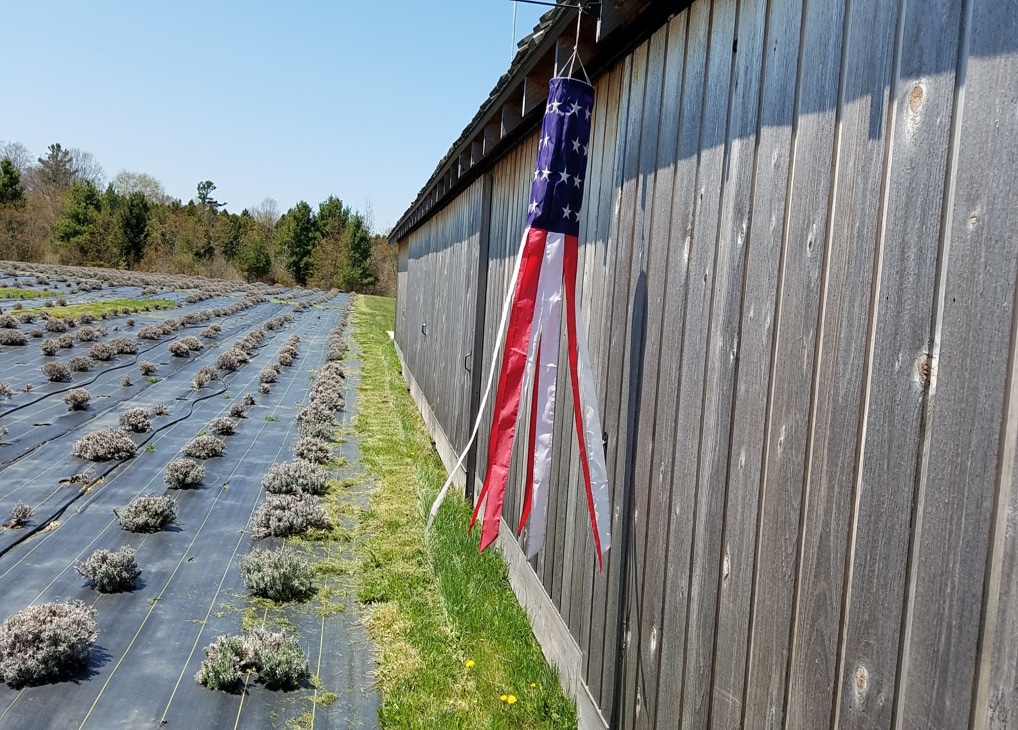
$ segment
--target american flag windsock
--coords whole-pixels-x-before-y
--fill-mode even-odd
[[[512,292],[507,296],[497,341],[505,331],[504,355],[498,381],[489,444],[486,477],[471,520],[471,530],[483,503],[484,515],[480,545],[482,551],[497,538],[523,393],[528,391],[531,403],[523,506],[518,533],[529,520],[527,553],[530,558],[543,546],[546,531],[560,329],[564,295],[568,363],[579,454],[598,563],[610,545],[610,497],[601,436],[602,432],[589,356],[576,293],[579,224],[593,104],[593,87],[573,78],[553,78],[550,83],[525,229],[517,261]]]

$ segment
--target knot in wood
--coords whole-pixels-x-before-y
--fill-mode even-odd
[[[930,381],[932,370],[932,362],[929,353],[921,353],[917,360],[916,367],[920,382],[923,387],[928,387]]]

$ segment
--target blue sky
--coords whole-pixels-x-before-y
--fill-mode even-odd
[[[52,141],[89,151],[102,163],[108,179],[123,169],[154,175],[172,196],[190,200],[199,181],[210,178],[218,186],[215,195],[236,213],[271,196],[283,212],[302,198],[315,205],[332,193],[362,211],[370,200],[377,231],[393,226],[510,63],[513,5],[509,0],[465,0],[288,2],[43,0],[8,3],[4,11],[5,32],[0,47],[0,140],[20,142],[38,157]],[[515,38],[528,33],[546,8],[519,3]]]

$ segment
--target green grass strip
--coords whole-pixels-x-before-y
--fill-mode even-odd
[[[97,317],[110,314],[115,310],[130,309],[136,309],[140,311],[148,311],[155,310],[157,306],[163,309],[173,309],[176,305],[172,300],[162,299],[110,299],[74,305],[48,307],[43,310],[32,310],[36,311],[45,311],[52,316],[59,317],[76,317],[84,313],[89,313]]]
[[[395,300],[389,298],[357,296],[353,318],[353,335],[362,352],[363,362],[355,426],[362,438],[360,445],[362,462],[377,485],[360,525],[360,601],[366,605],[367,625],[378,650],[376,675],[382,696],[381,723],[386,728],[565,728],[577,726],[574,706],[561,690],[556,671],[547,664],[507,580],[506,564],[494,549],[478,554],[479,531],[468,535],[470,508],[465,499],[449,495],[426,541],[424,534],[427,510],[447,475],[403,380],[394,347],[386,332],[394,323]]]
[[[39,290],[15,288],[11,287],[0,287],[0,298],[21,299],[31,299],[52,296],[58,296],[48,292],[46,294]]]

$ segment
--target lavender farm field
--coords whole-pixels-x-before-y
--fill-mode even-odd
[[[16,504],[28,505],[33,512],[24,525],[0,527],[0,619],[41,603],[78,599],[95,608],[99,633],[85,669],[53,683],[0,684],[0,727],[232,727],[243,717],[242,727],[343,727],[374,724],[374,697],[345,691],[332,677],[368,671],[364,646],[349,649],[359,635],[354,611],[321,610],[321,601],[278,605],[248,595],[238,569],[239,560],[255,547],[278,548],[282,538],[253,539],[253,520],[266,495],[261,481],[272,464],[291,460],[291,445],[300,437],[298,415],[309,403],[322,366],[338,367],[337,343],[346,343],[347,294],[123,272],[0,263],[0,332],[21,333],[27,344],[0,344],[0,378],[12,391],[0,403],[0,523],[6,523]],[[249,674],[230,691],[212,691],[194,682],[206,646],[221,634],[238,634],[260,625],[294,636],[310,659],[311,675],[289,691],[272,690]],[[171,490],[164,481],[167,466],[216,418],[232,418],[233,433],[219,436],[225,446],[222,455],[198,460],[205,470],[200,485]],[[115,550],[131,546],[142,572],[130,591],[100,594],[74,568],[99,548]],[[165,495],[173,501],[178,516],[171,526],[152,532],[127,532],[113,513],[141,495]],[[75,446],[87,433],[118,431],[134,446],[131,458],[94,461],[74,456]],[[87,369],[71,370],[69,377],[52,379],[43,371],[50,362],[70,363],[72,358],[90,358]],[[120,416],[137,407],[148,412],[149,430],[126,431]],[[91,396],[83,410],[71,410],[64,397],[81,387]],[[71,345],[46,355],[40,344],[64,335]],[[321,466],[333,481],[342,477],[343,458]],[[349,413],[335,412],[335,428],[341,431]],[[353,393],[342,392],[336,402],[353,402]],[[335,454],[347,456],[348,445],[337,443]],[[317,675],[323,666],[332,666],[331,677]],[[0,341],[19,341],[17,333]]]

